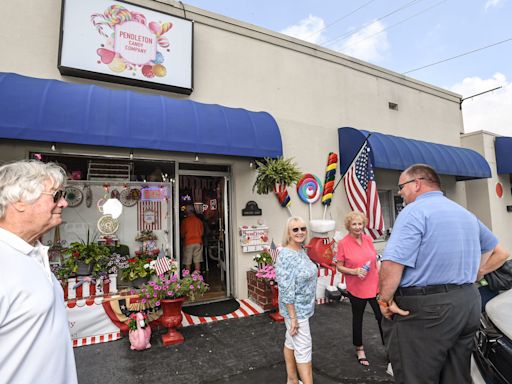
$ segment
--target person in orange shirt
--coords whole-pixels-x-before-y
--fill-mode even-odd
[[[203,260],[203,242],[202,238],[204,229],[203,222],[195,215],[194,207],[190,205],[186,207],[186,217],[182,222],[180,228],[180,233],[183,243],[184,248],[183,257],[183,262],[187,270],[190,270],[192,262],[194,262],[195,271],[200,271],[201,263]]]

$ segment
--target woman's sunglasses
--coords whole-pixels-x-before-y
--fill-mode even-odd
[[[300,230],[303,232],[306,232],[307,231],[307,227],[296,227],[292,228],[292,230],[295,234],[296,233]]]
[[[53,202],[56,203],[62,198],[65,198],[67,194],[68,193],[64,190],[58,190],[54,192],[42,192],[42,194],[50,195],[53,196]]]

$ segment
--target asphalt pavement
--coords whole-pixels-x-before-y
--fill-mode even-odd
[[[127,337],[117,341],[75,348],[79,384],[121,383],[126,384],[146,383],[201,384],[286,384],[286,376],[283,353],[285,327],[283,323],[275,323],[265,314],[243,318],[226,320],[195,326],[180,328],[186,342],[179,345],[164,347],[159,335],[163,330],[154,331],[151,340],[152,348],[144,351],[132,351]],[[366,353],[370,363],[369,368],[358,365],[352,340],[350,303],[344,302],[316,305],[315,315],[310,320],[313,342],[313,367],[315,384],[358,383],[393,383],[392,377],[386,374],[387,363],[384,348],[381,343],[376,321],[368,305],[364,318],[363,337]]]

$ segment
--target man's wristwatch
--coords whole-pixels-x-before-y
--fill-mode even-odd
[[[376,297],[377,303],[378,301],[379,306],[386,308],[387,308],[392,304],[393,300],[392,298],[389,302],[382,300],[383,299],[379,296],[381,295],[379,293]]]

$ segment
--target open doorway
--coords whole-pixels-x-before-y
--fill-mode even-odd
[[[195,269],[195,260],[199,261],[199,259],[192,260],[190,253],[185,257],[185,233],[188,227],[183,225],[187,212],[193,211],[192,215],[200,219],[203,228],[201,257],[199,267],[206,281],[209,285],[209,291],[197,301],[212,301],[225,298],[230,295],[229,284],[229,267],[227,259],[227,227],[226,223],[227,211],[226,177],[221,176],[195,175],[179,175],[180,242],[181,268],[185,267],[185,262],[190,263],[192,269]]]

